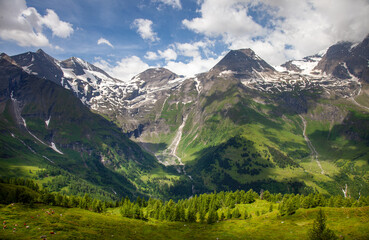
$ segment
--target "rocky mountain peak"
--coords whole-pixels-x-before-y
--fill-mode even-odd
[[[61,61],[61,65],[64,66],[68,67],[72,67],[77,65],[85,69],[88,69],[90,64],[87,62],[77,57],[71,57],[65,60]]]
[[[86,75],[84,74],[86,74],[85,70],[92,71],[104,74],[106,76],[109,78],[114,79],[106,73],[106,72],[99,68],[95,66],[84,60],[77,57],[72,57],[70,58],[60,62],[60,66],[65,69],[72,69],[72,70],[76,76]]]
[[[160,86],[167,84],[168,84],[168,82],[178,78],[180,78],[180,76],[165,68],[150,68],[142,72],[134,77],[133,77],[132,81],[144,81],[146,85],[147,84],[151,85]]]
[[[254,51],[248,48],[246,49],[232,50],[217,64],[213,67],[211,71],[219,72],[221,73],[228,72],[234,74],[235,77],[240,78],[251,78],[255,72],[266,72],[271,73],[275,71],[273,67],[267,63],[257,55],[256,55]]]
[[[339,42],[329,48],[319,63],[315,68],[327,74],[330,74],[340,79],[350,79],[354,76],[365,81],[369,81],[368,58],[369,60],[369,34],[363,41],[359,43],[343,42]]]
[[[44,78],[52,81],[60,85],[60,79],[63,75],[63,74],[58,65],[58,61],[49,55],[45,53],[41,48],[35,52],[29,52],[17,55],[11,57],[17,64],[23,68],[23,70],[30,74],[37,75],[41,78]]]
[[[260,57],[257,56],[255,52],[251,49],[249,48],[245,48],[247,49],[232,50],[231,52],[236,54],[238,53],[242,53],[249,57],[253,58],[255,60],[260,60]]]
[[[35,52],[38,54],[49,55],[45,53],[42,49],[39,49]]]
[[[4,53],[1,53],[0,55],[0,59],[6,61],[7,61],[12,64],[18,66],[17,64],[11,57]]]
[[[65,68],[69,68],[73,69],[73,72],[78,76],[83,75],[85,74],[84,69],[88,69],[88,65],[86,64],[81,64],[84,63],[84,62],[75,57],[71,57],[71,58],[65,60],[60,63],[61,67]]]
[[[369,34],[368,34],[365,39],[361,42],[353,45],[351,51],[353,55],[360,57],[364,59],[369,59]]]

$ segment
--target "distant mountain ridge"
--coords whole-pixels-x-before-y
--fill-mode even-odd
[[[146,114],[156,107],[157,103],[162,104],[166,97],[181,87],[185,79],[167,69],[161,68],[149,69],[132,78],[128,83],[111,77],[104,71],[81,59],[74,57],[61,61],[53,58],[40,49],[35,53],[30,52],[12,57],[22,68],[29,72],[53,81],[72,91],[81,101],[92,109],[105,115],[118,123],[128,132],[134,131],[141,126],[147,124]],[[354,47],[352,43],[339,43],[330,47],[323,55],[314,55],[300,60],[290,61],[278,67],[278,71],[258,56],[250,49],[231,50],[225,57],[210,70],[208,74],[215,77],[222,76],[226,77],[232,76],[237,78],[248,88],[271,93],[290,91],[297,89],[313,88],[320,87],[336,95],[351,97],[359,88],[358,79],[362,77],[366,82],[368,72],[364,59],[369,57],[366,51],[369,37],[368,37]],[[198,89],[202,83],[194,82]],[[343,52],[339,56],[333,52]],[[353,65],[356,61],[358,65],[354,69]],[[352,81],[351,75],[357,78]],[[193,81],[198,78],[186,80]]]
[[[46,76],[42,69],[43,65],[57,66],[54,76],[59,84],[70,90],[87,106],[117,124],[123,132],[164,165],[173,166],[181,176],[180,185],[181,190],[191,194],[216,190],[231,190],[252,188],[256,190],[267,189],[277,192],[310,192],[316,189],[327,194],[341,192],[339,186],[347,184],[351,186],[353,194],[359,194],[369,183],[365,180],[369,175],[368,156],[369,96],[367,56],[368,48],[368,36],[360,44],[338,43],[319,54],[288,62],[278,67],[272,67],[250,49],[232,50],[217,64],[207,72],[201,73],[192,78],[184,78],[164,68],[149,69],[137,75],[127,82],[114,79],[102,70],[78,58],[59,61],[40,53],[41,57],[19,55],[13,58],[23,69],[39,76]],[[34,59],[42,59],[50,63],[38,62]],[[345,166],[352,166],[351,171]]]

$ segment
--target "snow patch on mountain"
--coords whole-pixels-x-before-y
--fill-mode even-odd
[[[45,142],[40,139],[35,135],[28,129],[26,121],[21,115],[21,109],[20,109],[18,100],[15,98],[13,90],[10,95],[11,99],[13,103],[13,108],[18,124],[23,125],[26,131],[35,139],[42,144],[51,148],[55,151],[59,153],[59,154],[63,154],[62,152],[58,150],[53,142],[51,142],[51,145],[46,144]]]
[[[242,83],[249,88],[264,92],[272,93],[285,92],[283,91],[289,92],[297,90],[301,90],[316,89],[321,88],[328,93],[333,92],[345,98],[350,97],[357,95],[360,90],[361,86],[359,79],[353,76],[352,78],[348,79],[340,79],[330,76],[323,74],[316,74],[318,75],[310,74],[302,74],[290,72],[284,71],[286,72],[279,72],[272,74],[258,73],[259,77],[246,79],[241,79]]]
[[[45,121],[46,127],[48,127],[51,119],[51,114],[48,119]]]
[[[63,155],[63,151],[62,153],[59,149],[58,150],[54,142],[51,142],[51,143],[50,147],[56,152]]]
[[[311,74],[313,70],[317,65],[321,58],[309,58],[309,60],[300,60],[292,61],[292,64],[296,65],[296,66],[302,70],[302,72],[300,73],[307,75]]]
[[[43,158],[54,164],[55,164],[54,161],[53,161],[47,157],[43,155],[42,156]]]

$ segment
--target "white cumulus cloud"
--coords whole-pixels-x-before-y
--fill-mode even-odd
[[[31,7],[27,7],[25,0],[13,0],[11,1],[0,1],[0,38],[9,41],[14,41],[21,46],[32,46],[41,47],[45,46],[52,47],[48,39],[43,32],[44,27],[48,28],[52,31],[52,35],[61,38],[67,38],[74,32],[72,24],[60,20],[57,14],[53,10],[49,9],[46,10],[47,14],[43,16],[39,14],[35,8]],[[54,48],[59,49],[55,45]]]
[[[174,44],[178,53],[179,54],[188,57],[193,57],[193,58],[201,56],[201,51],[206,55],[212,54],[211,50],[209,48],[214,46],[214,41],[211,41],[207,39],[203,41],[192,42],[190,43],[176,43]]]
[[[160,39],[158,38],[156,33],[152,30],[152,26],[153,22],[151,21],[152,20],[139,18],[140,19],[135,19],[132,25],[133,28],[137,28],[137,32],[144,40],[148,40],[152,42],[159,41]]]
[[[203,58],[199,56],[193,58],[188,62],[187,63],[183,62],[169,61],[164,67],[179,75],[183,75],[186,77],[192,77],[199,73],[205,72],[210,70],[213,66],[221,60],[224,56],[223,55],[216,58]]]
[[[186,43],[179,43],[177,42],[170,45],[167,49],[163,51],[159,50],[156,52],[148,51],[144,57],[149,60],[156,60],[163,59],[166,61],[164,67],[178,74],[183,75],[187,77],[192,77],[196,74],[207,71],[211,68],[218,62],[219,62],[224,55],[224,53],[217,57],[214,57],[216,54],[211,51],[211,47],[214,47],[215,43],[216,42],[206,39],[203,41],[192,42]],[[178,61],[177,59],[179,55],[185,57]]]
[[[133,77],[139,73],[142,72],[150,67],[147,63],[143,62],[139,57],[135,56],[131,56],[131,57],[122,58],[121,60],[116,62],[113,64],[101,59],[98,61],[94,63],[94,65],[102,69],[114,77],[124,81],[130,81],[132,77]]]
[[[41,22],[50,29],[52,30],[53,36],[56,36],[62,38],[66,38],[70,36],[73,32],[72,24],[60,20],[58,16],[53,10],[49,9],[46,9],[47,13],[48,14],[43,17],[41,17]]]
[[[177,54],[173,49],[169,48],[164,51],[158,50],[158,53],[161,58],[163,58],[168,61],[171,60],[176,60],[177,58]]]
[[[178,56],[179,55],[191,58],[194,58],[201,57],[201,53],[204,53],[205,56],[208,57],[208,55],[216,55],[208,48],[214,46],[214,41],[206,40],[202,41],[187,43],[179,43],[177,42],[169,45],[167,49],[163,51],[159,50],[156,52],[148,51],[144,57],[149,60],[153,60],[164,59],[167,61],[172,60],[176,60]]]
[[[155,52],[149,51],[145,54],[144,58],[148,59],[149,60],[156,60],[160,59],[160,55],[159,57]]]
[[[369,18],[369,2],[365,0],[337,0],[333,1],[311,0],[302,0],[292,2],[288,0],[198,0],[200,16],[192,19],[186,19],[182,21],[183,25],[189,29],[210,38],[221,38],[224,43],[228,45],[230,49],[243,48],[252,48],[260,56],[272,64],[276,65],[290,59],[299,58],[316,53],[339,41],[360,41],[368,34]]]
[[[105,44],[111,47],[112,48],[114,48],[114,46],[110,43],[111,42],[106,39],[101,37],[102,38],[98,39],[97,43],[98,45]]]
[[[159,50],[158,49],[157,53],[150,51],[147,52],[144,57],[145,59],[152,60],[164,59],[167,61],[172,60],[176,60],[177,58],[177,53],[171,48],[169,48],[163,51]]]
[[[173,7],[173,8],[182,9],[182,6],[180,0],[151,0],[154,2],[160,2],[166,5]]]

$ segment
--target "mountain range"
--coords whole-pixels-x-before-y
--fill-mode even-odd
[[[287,62],[277,67],[271,66],[250,49],[232,50],[208,72],[200,73],[190,79],[180,76],[164,68],[150,68],[127,81],[114,78],[101,69],[75,56],[61,62],[40,50],[9,57],[2,53],[0,64],[0,103],[1,159],[0,174],[6,176],[30,176],[55,187],[55,191],[76,192],[75,184],[80,183],[79,192],[90,192],[101,198],[107,197],[114,198],[124,196],[187,197],[198,193],[252,188],[257,191],[307,193],[318,191],[327,194],[338,194],[347,183],[351,195],[356,197],[369,193],[369,34],[361,43],[340,42],[313,56]]]

